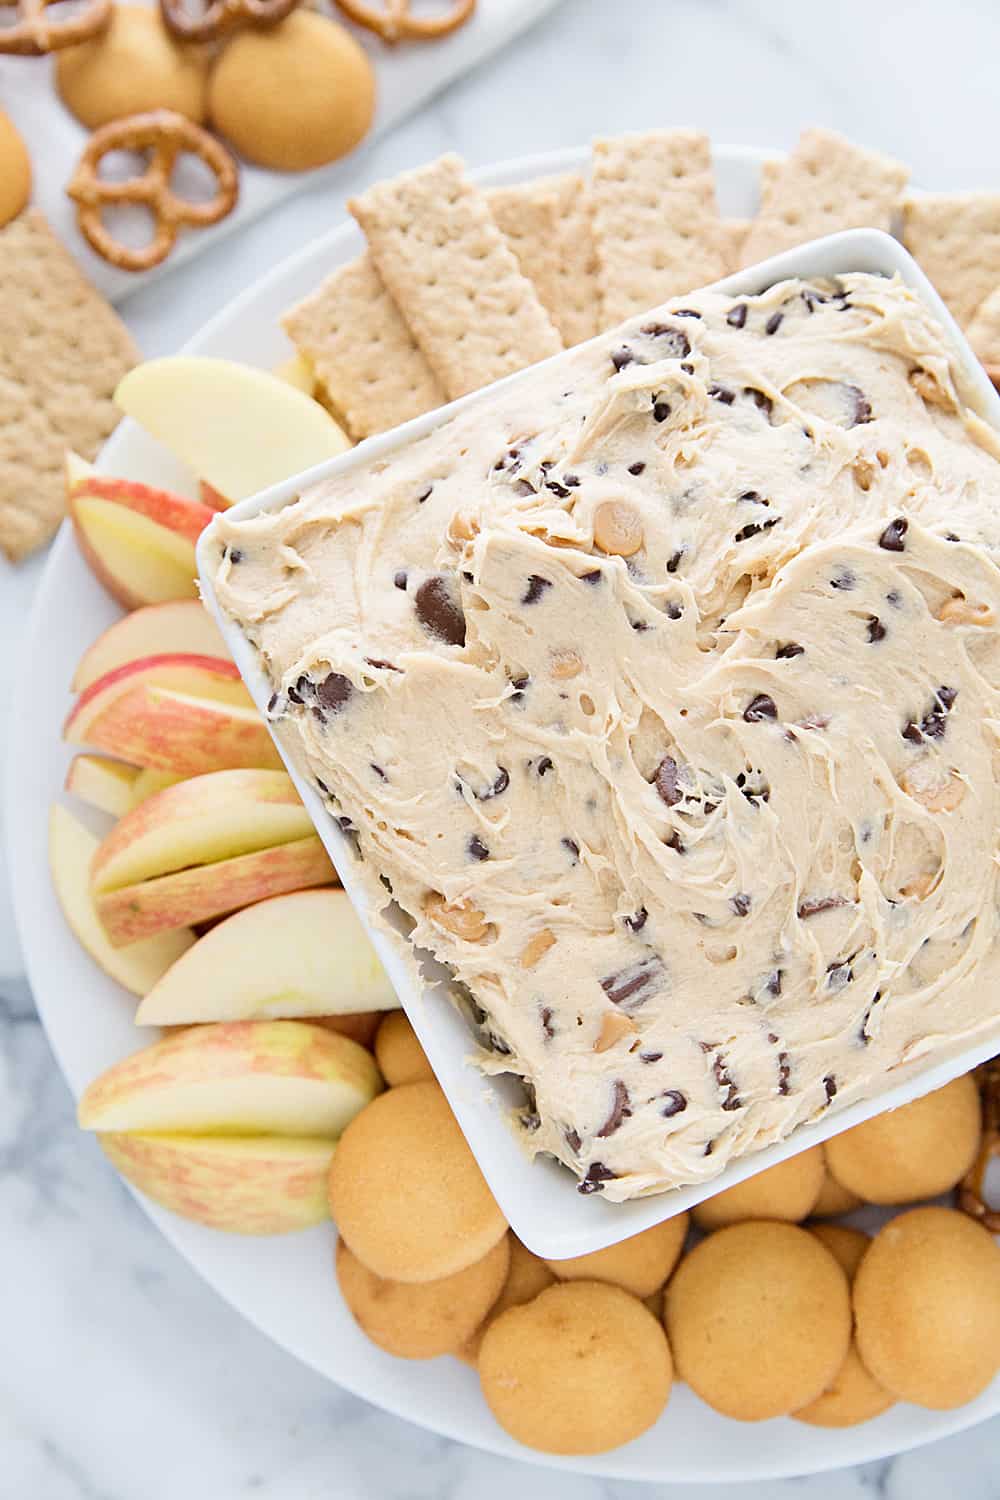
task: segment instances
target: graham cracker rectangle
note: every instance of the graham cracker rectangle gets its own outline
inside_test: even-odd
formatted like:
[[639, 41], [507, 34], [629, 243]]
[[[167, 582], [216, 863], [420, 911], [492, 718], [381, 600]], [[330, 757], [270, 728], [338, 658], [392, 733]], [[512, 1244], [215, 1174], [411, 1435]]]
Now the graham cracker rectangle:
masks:
[[717, 209], [709, 137], [693, 130], [674, 129], [600, 139], [594, 141], [591, 192], [603, 322], [605, 327], [726, 274], [726, 241]]
[[720, 220], [720, 230], [727, 273], [735, 270], [739, 267], [742, 247], [750, 228], [751, 219], [732, 219]]
[[599, 333], [597, 268], [587, 187], [582, 176], [572, 173], [523, 184], [492, 189], [486, 195], [493, 217], [518, 260], [521, 271], [532, 282], [540, 300], [568, 348]]
[[40, 212], [29, 209], [0, 230], [0, 550], [16, 562], [52, 538], [65, 512], [64, 455], [69, 447], [91, 461], [121, 416], [111, 400], [118, 381], [140, 358], [127, 330], [105, 299], [92, 287]]
[[981, 305], [1000, 283], [1000, 193], [983, 191], [948, 194], [928, 194], [908, 198], [903, 207], [903, 241], [931, 280], [954, 316], [963, 327], [971, 323]]
[[385, 286], [369, 254], [335, 270], [315, 292], [285, 313], [281, 323], [297, 348], [311, 364], [324, 393], [355, 440], [362, 440], [446, 403], [445, 393], [415, 342], [406, 323]]
[[387, 288], [449, 398], [455, 398], [553, 354], [563, 347], [561, 338], [491, 214], [486, 197], [466, 177], [461, 159], [449, 154], [428, 165], [376, 185], [347, 205], [368, 239], [371, 256]]
[[981, 304], [966, 329], [970, 344], [977, 355], [986, 365], [995, 368], [1000, 367], [1000, 276], [994, 289]]
[[742, 250], [742, 265], [749, 265], [817, 237], [856, 227], [873, 227], [889, 232], [909, 176], [908, 168], [888, 157], [856, 146], [835, 132], [813, 127], [802, 133], [794, 151], [784, 162], [761, 173], [762, 202]]

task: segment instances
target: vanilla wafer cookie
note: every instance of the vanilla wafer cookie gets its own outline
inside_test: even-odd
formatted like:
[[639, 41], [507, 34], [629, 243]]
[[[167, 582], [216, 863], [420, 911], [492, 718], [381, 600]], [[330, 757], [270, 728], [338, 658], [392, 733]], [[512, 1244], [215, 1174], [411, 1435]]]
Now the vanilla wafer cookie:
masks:
[[317, 291], [290, 309], [281, 320], [287, 334], [312, 366], [323, 391], [355, 440], [361, 440], [444, 404], [446, 396], [367, 254], [335, 270]]
[[374, 264], [449, 398], [455, 398], [554, 353], [562, 347], [561, 338], [491, 214], [487, 198], [466, 177], [461, 159], [449, 154], [424, 167], [376, 185], [347, 205], [366, 235]]
[[888, 231], [899, 208], [910, 170], [887, 156], [859, 147], [837, 134], [820, 128], [804, 130], [792, 154], [778, 167], [770, 166], [761, 175], [762, 202], [742, 249], [742, 265], [749, 265], [817, 237], [852, 228], [871, 227]]
[[968, 192], [949, 194], [928, 194], [908, 198], [903, 207], [903, 241], [931, 280], [956, 319], [964, 327], [971, 323], [982, 305], [1000, 283], [1000, 192]]
[[728, 271], [726, 238], [718, 214], [708, 136], [692, 130], [680, 129], [623, 135], [594, 141], [591, 193], [603, 326], [607, 327], [684, 292], [718, 279]]
[[588, 193], [583, 177], [573, 173], [491, 190], [486, 195], [494, 218], [518, 260], [521, 271], [532, 282], [540, 300], [568, 348], [597, 334], [599, 330], [597, 272]]

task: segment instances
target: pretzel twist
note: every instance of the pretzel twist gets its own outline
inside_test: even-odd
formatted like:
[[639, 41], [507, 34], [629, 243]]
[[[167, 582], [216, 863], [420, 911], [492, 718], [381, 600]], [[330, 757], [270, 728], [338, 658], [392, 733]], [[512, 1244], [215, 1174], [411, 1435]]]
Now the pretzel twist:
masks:
[[48, 7], [57, 0], [0, 0], [0, 8], [17, 10], [20, 16], [13, 25], [0, 28], [0, 54], [40, 56], [87, 41], [104, 31], [112, 18], [113, 0], [86, 0], [82, 7], [63, 17], [51, 19], [47, 16]]
[[301, 0], [210, 0], [202, 14], [196, 15], [188, 12], [183, 0], [159, 0], [161, 15], [165, 26], [179, 40], [202, 43], [216, 40], [243, 25], [267, 28], [276, 25], [296, 9]]
[[984, 1179], [992, 1158], [1000, 1153], [1000, 1059], [994, 1059], [979, 1071], [983, 1105], [983, 1132], [979, 1154], [976, 1161], [959, 1187], [958, 1202], [960, 1208], [984, 1226], [991, 1233], [1000, 1235], [1000, 1205], [992, 1207], [984, 1198]]
[[469, 19], [475, 8], [476, 0], [455, 0], [450, 9], [438, 15], [422, 16], [413, 13], [410, 0], [385, 0], [384, 4], [370, 4], [363, 0], [337, 0], [338, 6], [347, 17], [363, 27], [378, 34], [386, 42], [393, 43], [406, 39], [431, 39], [445, 35], [459, 28]]

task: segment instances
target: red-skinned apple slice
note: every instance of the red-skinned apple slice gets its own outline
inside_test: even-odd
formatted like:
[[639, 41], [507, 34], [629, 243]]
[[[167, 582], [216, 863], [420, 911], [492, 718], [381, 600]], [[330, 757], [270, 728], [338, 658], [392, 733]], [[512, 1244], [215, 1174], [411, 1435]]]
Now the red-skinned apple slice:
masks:
[[116, 818], [123, 816], [133, 806], [133, 791], [139, 772], [137, 767], [101, 756], [77, 755], [72, 760], [65, 781], [65, 790], [92, 806]]
[[82, 692], [106, 673], [134, 661], [149, 657], [180, 654], [191, 654], [228, 660], [229, 654], [218, 629], [209, 613], [198, 599], [184, 599], [138, 608], [114, 623], [97, 638], [82, 657], [73, 676], [71, 687], [75, 692]]
[[72, 452], [66, 458], [67, 505], [81, 551], [101, 584], [127, 609], [172, 600], [197, 597], [194, 543], [215, 512], [201, 503], [138, 483], [102, 475]]
[[332, 888], [299, 891], [253, 904], [216, 925], [163, 979], [143, 1003], [136, 1015], [137, 1024], [171, 1025], [276, 1017], [320, 1017], [397, 1008], [398, 1000], [344, 890]]
[[202, 923], [266, 898], [309, 887], [334, 883], [337, 877], [320, 839], [314, 836], [127, 885], [94, 897], [98, 915], [112, 945], [124, 945], [176, 927]]
[[136, 764], [190, 776], [227, 768], [275, 768], [282, 764], [262, 718], [258, 715], [233, 663], [219, 658], [182, 653], [142, 658], [109, 671], [86, 688], [64, 724], [63, 737], [71, 743], [102, 749]]

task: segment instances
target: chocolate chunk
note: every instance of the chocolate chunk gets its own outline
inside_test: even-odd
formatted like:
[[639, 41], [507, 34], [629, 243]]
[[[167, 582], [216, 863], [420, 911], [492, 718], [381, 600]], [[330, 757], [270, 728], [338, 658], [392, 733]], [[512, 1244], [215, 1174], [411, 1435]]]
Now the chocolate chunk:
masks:
[[571, 838], [563, 836], [560, 841], [561, 845], [570, 855], [574, 864], [578, 862], [580, 852], [578, 843]]
[[654, 419], [657, 423], [661, 423], [667, 420], [671, 413], [671, 407], [669, 403], [663, 400], [655, 400], [653, 406], [653, 415]]
[[767, 994], [775, 998], [781, 995], [782, 990], [783, 970], [777, 968], [768, 978], [765, 988]]
[[887, 633], [886, 627], [883, 626], [877, 616], [868, 616], [867, 627], [868, 632], [867, 639], [869, 643], [876, 643], [882, 640], [886, 637]]
[[564, 1131], [565, 1139], [571, 1150], [575, 1153], [579, 1152], [582, 1144], [581, 1139], [578, 1133], [575, 1129], [569, 1128]]
[[541, 1009], [540, 1016], [543, 1033], [547, 1039], [551, 1039], [555, 1034], [551, 1023], [553, 1013], [551, 1008], [547, 1006]]
[[843, 567], [828, 581], [833, 589], [844, 592], [851, 591], [856, 587], [857, 579], [855, 573], [849, 568]]
[[314, 687], [307, 675], [301, 675], [295, 683], [287, 688], [287, 696], [290, 702], [301, 706], [307, 698], [313, 695]]
[[226, 556], [230, 564], [234, 566], [239, 564], [243, 559], [244, 554], [239, 548], [228, 548]]
[[773, 403], [770, 397], [765, 393], [757, 388], [751, 387], [743, 387], [743, 394], [752, 399], [757, 408], [770, 417], [773, 409]]
[[638, 461], [628, 466], [628, 474], [635, 476], [639, 476], [644, 472], [646, 465], [644, 461]]
[[648, 958], [606, 977], [600, 981], [601, 988], [613, 1004], [620, 1005], [630, 1002], [630, 1007], [641, 1005], [654, 993], [665, 974], [661, 958], [654, 954]]
[[762, 498], [759, 492], [753, 489], [742, 492], [737, 498], [739, 502], [752, 503], [759, 503], [765, 505], [769, 505], [769, 501]]
[[429, 484], [417, 497], [417, 503], [422, 504], [429, 498], [433, 490], [433, 484]]
[[741, 892], [730, 898], [730, 904], [735, 914], [740, 917], [744, 917], [749, 913], [752, 903], [752, 898], [749, 893]]
[[846, 898], [839, 896], [824, 896], [826, 897], [806, 898], [800, 903], [797, 910], [798, 917], [803, 920], [830, 910], [841, 908], [849, 904]]
[[685, 360], [691, 351], [690, 341], [683, 331], [662, 323], [652, 323], [643, 326], [641, 330], [642, 334], [655, 339], [664, 346], [664, 353], [660, 353], [660, 357], [672, 357]]
[[778, 1053], [778, 1094], [784, 1096], [789, 1093], [790, 1065], [789, 1054], [785, 1051]]
[[407, 574], [405, 570], [398, 570], [394, 575], [393, 581], [394, 585], [397, 589], [405, 591], [407, 587]]
[[784, 317], [783, 312], [777, 311], [770, 316], [765, 325], [765, 335], [772, 335], [776, 333], [780, 327]]
[[916, 722], [910, 720], [904, 726], [901, 731], [902, 738], [910, 742], [916, 744], [922, 743], [923, 737], [920, 727]]
[[630, 1098], [627, 1087], [621, 1079], [615, 1081], [613, 1088], [613, 1101], [609, 1115], [600, 1129], [596, 1134], [599, 1139], [607, 1138], [617, 1131], [626, 1118], [631, 1117]]
[[733, 404], [735, 400], [735, 392], [729, 388], [718, 384], [713, 384], [708, 387], [707, 393], [710, 397], [719, 401], [723, 404], [729, 406]]
[[738, 303], [732, 307], [726, 317], [726, 321], [728, 325], [734, 328], [740, 329], [744, 328], [747, 318], [748, 308], [746, 303]]
[[657, 768], [654, 778], [654, 784], [660, 797], [667, 806], [674, 806], [680, 801], [683, 795], [678, 785], [678, 768], [676, 760], [668, 755], [663, 757]]
[[370, 769], [384, 782], [388, 782], [388, 778], [387, 774], [383, 768], [374, 762], [370, 762]]
[[489, 859], [489, 849], [478, 834], [474, 834], [468, 839], [467, 850], [470, 857], [478, 861], [483, 861]]
[[805, 648], [800, 644], [796, 642], [787, 642], [778, 647], [776, 651], [776, 659], [791, 659], [804, 654]]
[[685, 847], [676, 829], [674, 829], [663, 840], [664, 846], [673, 850], [679, 854], [683, 855], [686, 851]]
[[620, 371], [635, 360], [635, 353], [627, 346], [624, 345], [612, 351], [610, 358], [616, 372]]
[[477, 794], [476, 799], [482, 801], [490, 800], [506, 791], [509, 785], [509, 773], [502, 765], [498, 770], [498, 774], [491, 786], [481, 794]]
[[553, 762], [549, 756], [541, 756], [535, 764], [535, 769], [538, 776], [541, 777], [545, 775], [553, 769]]
[[[350, 817], [341, 815], [336, 817], [337, 824], [341, 831], [345, 833], [356, 833], [357, 829]], [[327, 789], [321, 788], [325, 791]]]
[[675, 601], [671, 600], [666, 603], [664, 607], [664, 611], [669, 619], [676, 621], [683, 617], [683, 609], [681, 605]]
[[768, 531], [778, 524], [780, 517], [773, 517], [761, 523], [749, 523], [738, 531], [734, 536], [734, 541], [738, 543], [748, 540], [754, 536]]
[[600, 1161], [591, 1162], [584, 1177], [578, 1185], [578, 1190], [581, 1194], [588, 1195], [600, 1190], [602, 1184], [615, 1178], [617, 1174]]
[[648, 912], [645, 906], [641, 906], [634, 914], [624, 917], [624, 925], [630, 929], [633, 933], [639, 932], [646, 924], [648, 917]]
[[572, 490], [555, 480], [547, 480], [545, 486], [559, 498], [568, 498]]
[[353, 692], [353, 685], [348, 677], [336, 672], [331, 672], [316, 688], [316, 696], [319, 706], [328, 714], [333, 715], [340, 711], [349, 700]]
[[601, 583], [603, 578], [603, 572], [600, 568], [591, 570], [580, 575], [580, 580], [592, 586]]
[[831, 1074], [825, 1076], [823, 1080], [827, 1102], [830, 1103], [837, 1093], [837, 1082], [835, 1076]]
[[904, 538], [908, 529], [909, 523], [906, 518], [898, 517], [891, 521], [882, 532], [878, 542], [880, 548], [894, 552], [903, 552], [905, 548]]
[[464, 646], [466, 638], [466, 625], [464, 613], [454, 597], [448, 580], [440, 575], [432, 575], [421, 584], [415, 593], [415, 610], [420, 623], [429, 634], [448, 644]]
[[652, 1064], [662, 1060], [663, 1053], [659, 1051], [651, 1051], [639, 1053], [640, 1061], [647, 1064]]
[[[688, 1101], [686, 1097], [680, 1090], [671, 1089], [664, 1092], [660, 1097], [665, 1101], [660, 1110], [661, 1115], [666, 1118], [671, 1118], [687, 1109]], [[643, 1060], [651, 1059], [653, 1054], [641, 1054]], [[656, 1054], [657, 1058], [663, 1054]]]
[[778, 719], [777, 709], [773, 699], [769, 695], [761, 693], [754, 697], [743, 712], [743, 719], [748, 723], [754, 723]]
[[540, 575], [535, 574], [529, 576], [527, 587], [520, 601], [522, 605], [532, 605], [538, 602], [546, 590], [552, 586], [550, 580]]

